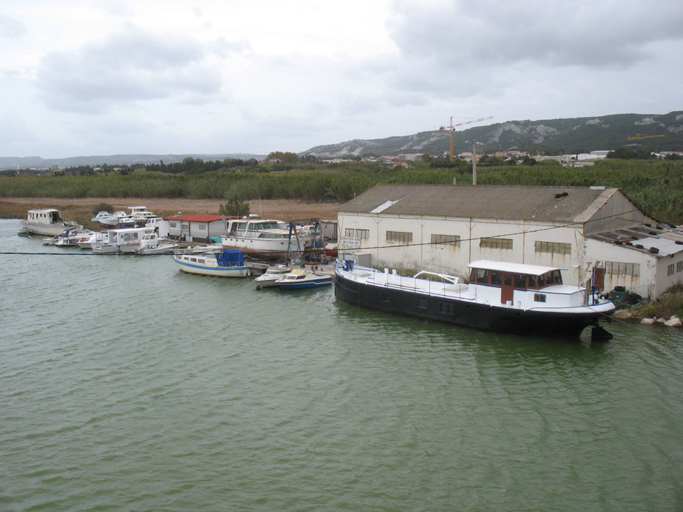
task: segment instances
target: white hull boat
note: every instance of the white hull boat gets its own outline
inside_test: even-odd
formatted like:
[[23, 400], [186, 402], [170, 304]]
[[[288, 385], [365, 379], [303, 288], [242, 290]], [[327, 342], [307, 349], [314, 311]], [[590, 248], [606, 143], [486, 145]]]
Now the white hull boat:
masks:
[[285, 274], [289, 273], [293, 270], [285, 264], [278, 264], [269, 266], [265, 273], [255, 279], [256, 289], [271, 287], [277, 287], [277, 281], [285, 276]]
[[55, 209], [32, 209], [28, 211], [27, 219], [21, 221], [23, 228], [34, 234], [54, 237], [60, 235], [66, 228], [73, 228], [82, 229], [82, 226], [72, 221], [64, 221], [60, 211]]
[[241, 251], [234, 249], [225, 249], [217, 251], [201, 253], [178, 253], [174, 254], [174, 260], [178, 265], [181, 271], [188, 273], [208, 276], [221, 277], [245, 277], [249, 275], [249, 270], [244, 261], [244, 255]]

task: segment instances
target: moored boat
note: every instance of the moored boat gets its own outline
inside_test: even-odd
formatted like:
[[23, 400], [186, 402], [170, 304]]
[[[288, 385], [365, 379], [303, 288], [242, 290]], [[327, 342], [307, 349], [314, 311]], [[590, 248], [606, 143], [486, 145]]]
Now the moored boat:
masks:
[[303, 252], [306, 241], [310, 241], [310, 236], [295, 233], [291, 234], [291, 245], [290, 241], [290, 230], [283, 221], [267, 219], [248, 218], [250, 219], [233, 219], [226, 222], [226, 234], [221, 237], [221, 244], [226, 248], [235, 248], [249, 254], [254, 254], [268, 258], [281, 258], [287, 255], [288, 249], [293, 252]]
[[584, 288], [566, 285], [562, 282], [561, 269], [557, 268], [482, 260], [470, 264], [470, 279], [468, 284], [462, 283], [459, 277], [425, 271], [420, 272], [412, 277], [355, 265], [353, 260], [343, 260], [335, 264], [335, 296], [343, 302], [370, 309], [434, 320], [487, 330], [524, 334], [539, 334], [559, 336], [577, 336], [588, 326], [595, 326], [594, 335], [611, 335], [598, 326], [598, 321], [611, 315], [616, 309], [611, 302], [600, 298]]
[[236, 249], [225, 249], [216, 251], [185, 253], [187, 252], [178, 252], [173, 255], [174, 261], [178, 264], [181, 271], [189, 273], [209, 276], [224, 277], [245, 277], [249, 274], [249, 270], [244, 261], [244, 254], [240, 251]]
[[43, 209], [34, 209], [28, 210], [27, 219], [21, 220], [22, 227], [34, 234], [46, 236], [58, 236], [67, 228], [75, 227], [82, 230], [82, 226], [72, 221], [65, 221], [62, 217], [60, 210], [49, 208]]
[[277, 281], [284, 277], [284, 275], [289, 273], [293, 270], [286, 264], [275, 264], [269, 266], [264, 273], [256, 278], [255, 281], [256, 289], [259, 289], [269, 287], [277, 287]]
[[308, 271], [304, 269], [294, 269], [275, 282], [276, 285], [281, 289], [290, 289], [311, 288], [329, 285], [332, 284], [333, 278], [331, 275], [318, 273], [313, 271]]

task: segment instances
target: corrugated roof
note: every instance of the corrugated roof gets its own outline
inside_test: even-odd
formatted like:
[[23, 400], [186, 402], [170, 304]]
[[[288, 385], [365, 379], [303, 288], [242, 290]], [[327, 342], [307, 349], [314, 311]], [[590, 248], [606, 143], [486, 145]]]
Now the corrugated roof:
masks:
[[469, 186], [449, 185], [377, 185], [340, 207], [339, 213], [369, 213], [390, 201], [395, 202], [381, 211], [385, 215], [405, 215], [462, 218], [479, 218], [513, 220], [531, 220], [551, 222], [574, 222], [583, 214], [594, 211], [618, 190], [613, 188], [565, 187], [496, 186], [486, 185]]
[[[223, 220], [221, 215], [203, 214], [192, 214], [190, 215], [181, 215], [180, 217], [176, 216], [169, 217], [164, 220], [180, 220], [190, 222], [211, 222]], [[226, 216], [227, 219], [234, 218], [236, 217], [232, 217]]]

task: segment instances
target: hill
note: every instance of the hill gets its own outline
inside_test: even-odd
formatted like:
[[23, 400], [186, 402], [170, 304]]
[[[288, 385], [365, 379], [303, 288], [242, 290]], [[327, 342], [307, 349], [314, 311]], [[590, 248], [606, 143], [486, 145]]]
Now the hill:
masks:
[[255, 158], [262, 161], [265, 157], [261, 155], [243, 154], [189, 154], [177, 155], [125, 154], [123, 155], [95, 156], [82, 156], [63, 158], [45, 159], [39, 156], [27, 157], [0, 157], [0, 169], [39, 169], [37, 170], [56, 168], [63, 169], [69, 167], [111, 165], [157, 164], [161, 161], [168, 163], [181, 162], [185, 157], [200, 158], [205, 161], [220, 161], [227, 158], [236, 159], [245, 159]]
[[[524, 152], [537, 151], [548, 155], [581, 153], [597, 150], [612, 150], [627, 146], [651, 152], [668, 151], [683, 151], [683, 110], [661, 115], [623, 114], [598, 117], [528, 121], [513, 121], [472, 128], [454, 132], [454, 150], [456, 154], [471, 150], [471, 140], [476, 139], [479, 150], [488, 153], [517, 150]], [[441, 155], [449, 151], [449, 130], [422, 132], [412, 135], [369, 140], [358, 139], [336, 144], [317, 146], [302, 153], [322, 157], [369, 156], [393, 155], [416, 153], [428, 153], [434, 156]], [[641, 140], [628, 140], [637, 135], [643, 136]]]

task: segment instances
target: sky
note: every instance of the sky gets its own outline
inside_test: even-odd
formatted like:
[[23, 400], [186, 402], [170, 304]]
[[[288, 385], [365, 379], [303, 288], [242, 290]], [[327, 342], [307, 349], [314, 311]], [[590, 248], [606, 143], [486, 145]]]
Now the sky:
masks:
[[209, 154], [242, 153], [264, 155], [276, 151], [302, 152], [317, 145], [412, 134], [484, 118], [476, 126], [509, 121], [601, 116], [624, 113], [661, 114], [683, 109], [683, 1], [677, 0], [346, 0], [2, 0], [0, 16], [0, 156], [41, 156], [45, 158], [124, 154]]

